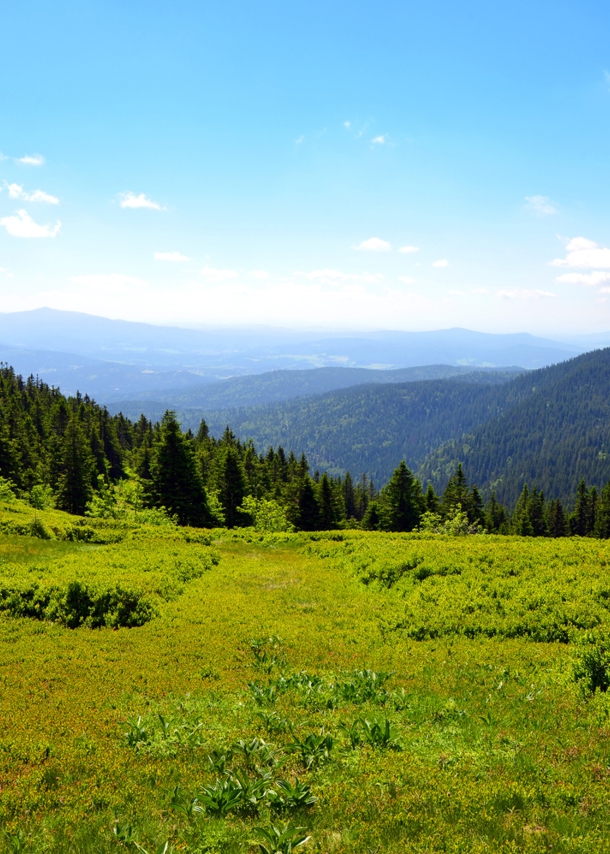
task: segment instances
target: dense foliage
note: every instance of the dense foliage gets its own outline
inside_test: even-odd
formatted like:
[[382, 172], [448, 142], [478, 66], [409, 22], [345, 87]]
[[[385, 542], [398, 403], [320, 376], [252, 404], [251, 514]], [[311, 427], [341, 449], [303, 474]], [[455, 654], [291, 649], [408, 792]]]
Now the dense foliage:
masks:
[[[0, 535], [0, 564], [3, 728], [0, 743], [0, 851], [36, 854], [147, 852], [207, 854], [382, 851], [391, 854], [515, 854], [608, 852], [610, 835], [607, 802], [607, 738], [610, 715], [610, 625], [607, 544], [584, 539], [554, 540], [361, 532], [256, 534], [253, 530], [204, 532], [172, 525], [150, 526], [108, 518], [87, 521], [89, 542]], [[17, 499], [0, 506], [0, 526], [7, 530], [35, 517], [32, 507]], [[74, 531], [75, 516], [44, 509], [36, 517], [44, 531]], [[401, 468], [394, 482], [399, 492], [410, 481]], [[463, 488], [463, 479], [455, 478], [454, 495]]]

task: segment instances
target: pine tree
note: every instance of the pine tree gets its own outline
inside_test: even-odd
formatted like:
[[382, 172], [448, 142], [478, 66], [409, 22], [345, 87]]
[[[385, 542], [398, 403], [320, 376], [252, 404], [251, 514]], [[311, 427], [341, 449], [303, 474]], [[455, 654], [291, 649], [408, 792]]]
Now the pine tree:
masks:
[[588, 490], [583, 478], [579, 483], [577, 490], [576, 500], [574, 510], [569, 519], [570, 530], [573, 535], [584, 537], [592, 534], [595, 526], [595, 505], [597, 498], [597, 492]]
[[344, 477], [342, 487], [345, 506], [345, 514], [347, 519], [353, 519], [357, 518], [356, 494], [352, 478], [349, 470]]
[[524, 484], [523, 489], [513, 512], [512, 523], [513, 532], [520, 536], [533, 536], [533, 528], [529, 513], [529, 503], [530, 493], [526, 483]]
[[534, 488], [529, 498], [527, 505], [527, 511], [532, 530], [532, 536], [548, 536], [548, 530], [545, 513], [544, 493]]
[[323, 473], [317, 488], [317, 499], [319, 507], [319, 526], [321, 530], [330, 530], [336, 527], [337, 519], [336, 509], [334, 505], [334, 500], [331, 482], [326, 472]]
[[92, 496], [92, 475], [94, 464], [89, 445], [77, 418], [73, 416], [68, 424], [63, 438], [61, 458], [61, 469], [56, 496], [56, 504], [58, 508], [74, 514], [83, 515], [87, 504]]
[[298, 508], [296, 518], [296, 525], [300, 530], [309, 531], [313, 531], [318, 530], [320, 522], [319, 506], [315, 496], [314, 483], [310, 477], [306, 474], [301, 483], [298, 498]]
[[547, 526], [549, 535], [554, 538], [568, 536], [568, 524], [562, 503], [559, 499], [551, 499], [548, 503], [546, 513]]
[[152, 468], [152, 494], [154, 503], [167, 509], [169, 513], [177, 517], [179, 524], [200, 527], [211, 525], [213, 521], [206, 494], [191, 444], [182, 433], [174, 412], [168, 410], [163, 417], [159, 441], [156, 447]]
[[610, 481], [602, 488], [599, 498], [597, 509], [595, 524], [595, 536], [604, 539], [610, 539]]
[[369, 501], [369, 503], [362, 521], [362, 525], [365, 530], [380, 530], [384, 527], [383, 518], [383, 512], [382, 508], [377, 500]]
[[484, 517], [484, 526], [489, 533], [506, 533], [508, 517], [504, 506], [497, 501], [495, 490], [492, 490], [491, 496], [485, 510]]
[[247, 491], [246, 478], [235, 446], [229, 445], [225, 449], [221, 464], [219, 483], [220, 488], [218, 496], [224, 512], [226, 527], [232, 528], [244, 523], [244, 518], [238, 509], [242, 504]]
[[421, 487], [403, 460], [394, 472], [390, 480], [383, 491], [387, 512], [387, 524], [390, 531], [407, 532], [414, 530], [418, 525], [422, 510], [423, 499], [421, 495]]
[[425, 492], [424, 499], [425, 511], [432, 513], [438, 513], [439, 507], [439, 500], [437, 496], [433, 487], [432, 483], [429, 483]]

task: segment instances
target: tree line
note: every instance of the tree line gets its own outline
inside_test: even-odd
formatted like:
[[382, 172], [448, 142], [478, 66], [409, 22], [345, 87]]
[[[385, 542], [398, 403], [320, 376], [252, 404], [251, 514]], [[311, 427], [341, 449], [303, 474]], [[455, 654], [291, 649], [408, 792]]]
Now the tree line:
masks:
[[[380, 491], [365, 474], [355, 481], [348, 471], [343, 477], [311, 470], [306, 456], [272, 448], [258, 453], [252, 441], [239, 441], [228, 427], [219, 439], [212, 437], [204, 419], [196, 432], [182, 430], [174, 412], [169, 411], [155, 424], [144, 416], [133, 422], [120, 414], [114, 416], [85, 395], [68, 398], [34, 377], [24, 380], [8, 366], [0, 367], [0, 476], [5, 487], [39, 507], [48, 502], [68, 513], [115, 516], [121, 513], [121, 499], [129, 493], [131, 503], [155, 510], [182, 525], [239, 527], [253, 524], [264, 530], [326, 530], [348, 526], [383, 531], [429, 530], [462, 533], [483, 531], [530, 536], [585, 536], [610, 537], [610, 483], [599, 492], [581, 481], [570, 513], [557, 498], [548, 500], [539, 489], [524, 487], [512, 513], [492, 494], [486, 503], [475, 485], [468, 484], [463, 467], [459, 464], [440, 495], [429, 484], [425, 490], [403, 460]], [[129, 492], [125, 485], [138, 486]]]

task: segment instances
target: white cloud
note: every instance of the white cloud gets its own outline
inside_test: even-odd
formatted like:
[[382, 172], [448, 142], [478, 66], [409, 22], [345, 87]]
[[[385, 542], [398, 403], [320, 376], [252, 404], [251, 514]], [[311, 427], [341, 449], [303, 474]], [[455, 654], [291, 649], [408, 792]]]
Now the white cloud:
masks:
[[255, 271], [250, 271], [249, 275], [254, 278], [258, 280], [263, 281], [268, 279], [270, 275], [267, 271], [263, 270], [253, 270]]
[[0, 150], [0, 162], [5, 161], [3, 160], [7, 160], [10, 158], [6, 155], [4, 155]]
[[538, 215], [549, 215], [556, 214], [557, 210], [553, 205], [548, 197], [540, 195], [525, 196], [526, 208]]
[[32, 193], [27, 193], [22, 186], [15, 183], [9, 184], [5, 182], [7, 188], [9, 193], [9, 198], [14, 199], [21, 199], [27, 201], [38, 202], [42, 202], [50, 204], [59, 204], [59, 199], [48, 194], [41, 190], [37, 190]]
[[381, 145], [385, 144], [387, 140], [387, 135], [378, 135], [372, 139], [372, 144], [376, 144]]
[[349, 130], [351, 129], [351, 122], [349, 121], [345, 121], [343, 124], [346, 129]]
[[38, 153], [34, 155], [26, 155], [20, 158], [17, 158], [17, 162], [25, 165], [38, 166], [43, 165], [44, 161], [44, 157]]
[[565, 259], [556, 259], [550, 262], [550, 266], [559, 267], [594, 268], [610, 268], [610, 248], [599, 247], [595, 242], [582, 237], [577, 237], [568, 240], [566, 246], [567, 254]]
[[40, 238], [55, 237], [59, 232], [61, 225], [59, 220], [54, 226], [37, 224], [28, 214], [25, 210], [19, 210], [16, 215], [4, 217], [0, 220], [0, 224], [6, 228], [8, 234], [15, 237], [32, 238]]
[[216, 269], [206, 266], [198, 272], [208, 281], [217, 283], [238, 278], [238, 272], [234, 270], [222, 269]]
[[370, 251], [389, 251], [391, 247], [390, 243], [379, 238], [375, 237], [363, 241], [355, 248], [359, 250]]
[[375, 284], [381, 283], [383, 279], [383, 275], [378, 273], [372, 273], [354, 274], [332, 269], [321, 269], [312, 271], [307, 273], [299, 272], [293, 274], [297, 277], [301, 277], [311, 281], [317, 281], [332, 285], [337, 285], [350, 282], [355, 282]]
[[415, 253], [420, 251], [419, 247], [414, 246], [410, 245], [408, 245], [401, 247], [398, 251], [402, 253], [409, 254]]
[[556, 298], [557, 295], [549, 291], [520, 289], [522, 290], [508, 290], [498, 291], [495, 295], [499, 298], [514, 300], [520, 299], [527, 300], [552, 298]]
[[411, 277], [407, 276], [400, 276], [399, 275], [398, 280], [406, 284], [414, 284], [417, 280]]
[[121, 293], [125, 289], [135, 288], [142, 290], [149, 287], [149, 283], [142, 279], [124, 274], [113, 273], [111, 274], [95, 274], [83, 275], [72, 277], [70, 281], [74, 284], [80, 285], [93, 291]]
[[155, 252], [153, 256], [155, 260], [173, 262], [180, 262], [192, 260], [179, 252], [175, 251], [176, 252]]
[[118, 194], [120, 201], [120, 207], [134, 209], [144, 208], [158, 211], [163, 209], [160, 204], [152, 200], [142, 193], [136, 196], [133, 192], [124, 192]]
[[449, 266], [449, 263], [447, 259], [441, 259], [434, 262], [433, 262], [432, 266], [436, 268], [444, 268]]
[[13, 274], [6, 268], [2, 267], [0, 267], [0, 275], [3, 275], [9, 278], [14, 278]]
[[304, 140], [305, 139], [304, 135], [302, 135], [295, 139], [295, 143], [296, 145], [300, 145]]
[[610, 281], [610, 273], [598, 271], [595, 271], [589, 274], [581, 273], [568, 273], [560, 276], [555, 280], [559, 283], [573, 284], [596, 287], [607, 281]]

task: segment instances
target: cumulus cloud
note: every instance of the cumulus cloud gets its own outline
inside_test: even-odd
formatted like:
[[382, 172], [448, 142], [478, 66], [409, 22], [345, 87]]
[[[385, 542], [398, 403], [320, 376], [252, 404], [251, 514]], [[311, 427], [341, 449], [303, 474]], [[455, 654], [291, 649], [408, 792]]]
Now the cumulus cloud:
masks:
[[553, 205], [548, 197], [540, 195], [525, 196], [526, 208], [540, 216], [556, 214], [557, 210]]
[[198, 271], [207, 281], [216, 283], [238, 278], [238, 272], [234, 270], [224, 269], [217, 269], [207, 266]]
[[540, 290], [534, 290], [522, 289], [520, 290], [508, 290], [498, 291], [496, 295], [499, 298], [513, 300], [523, 299], [524, 300], [534, 300], [550, 298], [556, 298], [556, 294], [548, 291]]
[[597, 268], [610, 268], [610, 248], [599, 247], [598, 244], [583, 237], [577, 237], [568, 240], [566, 246], [567, 253], [565, 259], [554, 259], [549, 265], [556, 267]]
[[39, 225], [31, 218], [25, 210], [19, 210], [16, 215], [3, 217], [0, 221], [0, 225], [5, 227], [9, 235], [17, 237], [30, 238], [51, 238], [56, 236], [59, 232], [61, 225], [59, 219], [55, 226], [47, 225]]
[[387, 139], [387, 135], [378, 135], [372, 139], [372, 144], [382, 145], [386, 143]]
[[397, 279], [405, 284], [414, 284], [417, 280], [411, 277], [407, 276], [399, 276]]
[[434, 262], [433, 262], [432, 266], [436, 268], [444, 268], [449, 266], [449, 263], [447, 259], [441, 259]]
[[402, 253], [409, 254], [415, 253], [420, 251], [419, 247], [414, 246], [410, 245], [408, 245], [401, 247], [398, 251]]
[[560, 276], [555, 280], [559, 283], [563, 283], [597, 287], [607, 281], [610, 281], [610, 273], [598, 271], [596, 271], [589, 274], [581, 273], [568, 273]]
[[377, 237], [373, 237], [361, 242], [356, 248], [357, 250], [372, 251], [389, 251], [391, 247], [390, 243]]
[[34, 155], [25, 155], [22, 157], [16, 159], [16, 162], [26, 165], [37, 166], [43, 165], [44, 161], [44, 157], [38, 153]]
[[163, 209], [161, 205], [148, 197], [142, 193], [137, 195], [132, 192], [124, 192], [118, 194], [120, 206], [122, 208], [126, 208], [137, 209], [142, 208], [160, 211]]
[[191, 260], [191, 259], [179, 252], [175, 251], [176, 252], [155, 252], [153, 256], [155, 260], [173, 262], [180, 262], [187, 261]]
[[268, 279], [270, 275], [267, 271], [263, 270], [253, 270], [255, 271], [250, 271], [249, 275], [254, 278], [258, 280], [263, 281]]
[[20, 199], [33, 202], [41, 202], [49, 204], [59, 204], [59, 199], [53, 196], [48, 194], [41, 190], [37, 190], [31, 193], [27, 193], [22, 186], [15, 183], [9, 184], [5, 182], [9, 194], [9, 198], [14, 199]]

